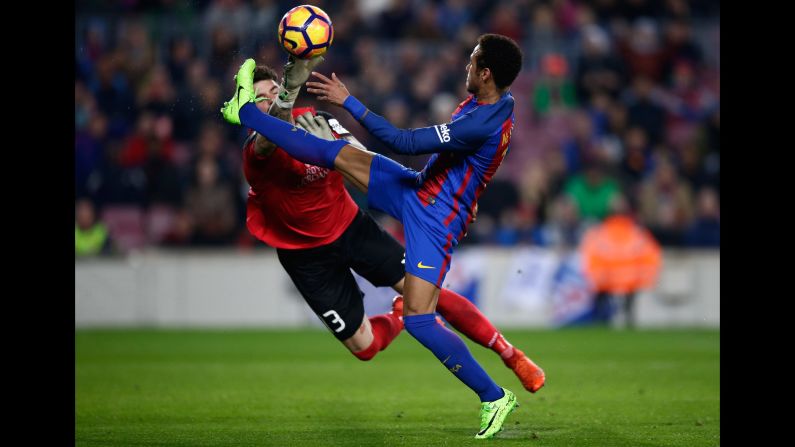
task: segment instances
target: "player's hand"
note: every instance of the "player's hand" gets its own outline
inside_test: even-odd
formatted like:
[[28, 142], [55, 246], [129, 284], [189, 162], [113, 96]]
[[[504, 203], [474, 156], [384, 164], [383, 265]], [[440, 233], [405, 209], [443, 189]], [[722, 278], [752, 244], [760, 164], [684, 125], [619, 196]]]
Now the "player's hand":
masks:
[[300, 127], [315, 136], [322, 139], [333, 141], [336, 139], [332, 132], [331, 128], [326, 120], [323, 116], [314, 116], [309, 112], [305, 112], [304, 114], [300, 115], [296, 119], [296, 125]]
[[283, 84], [286, 89], [290, 90], [299, 87], [305, 83], [317, 65], [324, 61], [324, 56], [316, 56], [309, 59], [299, 59], [290, 54], [287, 62], [284, 67], [284, 77]]
[[319, 79], [319, 82], [311, 81], [307, 83], [307, 92], [318, 95], [319, 100], [328, 102], [337, 106], [341, 106], [350, 94], [344, 84], [337, 78], [335, 73], [332, 72], [331, 79], [317, 72], [312, 72], [312, 75]]

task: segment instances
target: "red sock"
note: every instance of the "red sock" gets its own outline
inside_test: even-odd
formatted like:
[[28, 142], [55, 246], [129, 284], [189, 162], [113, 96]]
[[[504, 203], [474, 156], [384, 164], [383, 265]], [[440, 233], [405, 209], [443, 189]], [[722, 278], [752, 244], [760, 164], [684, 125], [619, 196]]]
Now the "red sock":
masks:
[[403, 323], [398, 316], [391, 313], [387, 313], [371, 317], [369, 320], [371, 324], [374, 337], [374, 341], [378, 341], [380, 347], [379, 350], [384, 350], [403, 329]]
[[437, 311], [456, 329], [473, 341], [496, 352], [504, 358], [510, 357], [513, 353], [512, 347], [492, 324], [471, 301], [449, 289], [441, 289], [437, 306]]
[[378, 352], [385, 349], [390, 344], [403, 328], [403, 324], [397, 315], [389, 313], [368, 318], [372, 328], [373, 338], [372, 344], [362, 351], [352, 353], [358, 358], [364, 361], [372, 359]]
[[358, 358], [363, 361], [367, 361], [372, 359], [379, 351], [379, 344], [375, 338], [368, 347], [361, 351], [351, 353]]

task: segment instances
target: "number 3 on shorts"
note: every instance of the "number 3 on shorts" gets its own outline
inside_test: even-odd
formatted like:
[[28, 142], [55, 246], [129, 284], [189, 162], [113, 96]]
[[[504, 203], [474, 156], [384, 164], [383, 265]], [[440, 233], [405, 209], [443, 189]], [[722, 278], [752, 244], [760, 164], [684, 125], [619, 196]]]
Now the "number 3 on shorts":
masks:
[[[327, 326], [331, 329], [333, 324], [339, 324], [339, 328], [333, 330], [338, 333], [342, 331], [346, 327], [345, 323], [341, 318], [337, 312], [333, 310], [329, 310], [322, 315], [326, 321]], [[334, 317], [329, 320], [329, 317]]]

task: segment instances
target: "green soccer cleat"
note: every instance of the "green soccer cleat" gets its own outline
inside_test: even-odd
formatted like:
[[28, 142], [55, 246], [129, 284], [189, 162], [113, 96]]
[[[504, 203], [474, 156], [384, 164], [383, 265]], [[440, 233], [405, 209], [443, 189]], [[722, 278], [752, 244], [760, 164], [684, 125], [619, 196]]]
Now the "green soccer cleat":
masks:
[[502, 398], [492, 402], [482, 402], [481, 407], [481, 430], [475, 436], [476, 439], [489, 439], [502, 430], [504, 421], [507, 417], [518, 405], [516, 397], [510, 390], [502, 388], [505, 394]]
[[248, 58], [241, 66], [235, 78], [236, 82], [236, 93], [229, 101], [225, 102], [221, 112], [225, 120], [230, 123], [240, 125], [239, 110], [246, 104], [250, 102], [254, 102], [256, 96], [253, 85], [253, 77], [256, 66], [254, 59]]

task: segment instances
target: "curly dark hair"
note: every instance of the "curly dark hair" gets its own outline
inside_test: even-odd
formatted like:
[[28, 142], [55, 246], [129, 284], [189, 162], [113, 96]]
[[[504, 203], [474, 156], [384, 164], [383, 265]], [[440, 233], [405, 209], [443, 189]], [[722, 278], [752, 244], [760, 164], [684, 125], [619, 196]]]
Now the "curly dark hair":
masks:
[[476, 59], [478, 69], [489, 68], [491, 72], [496, 86], [500, 89], [510, 86], [517, 76], [522, 66], [522, 60], [523, 56], [520, 48], [514, 40], [506, 36], [497, 34], [483, 34], [478, 39], [478, 44], [480, 47], [480, 52]]
[[253, 82], [255, 83], [264, 80], [273, 80], [278, 82], [279, 80], [277, 73], [271, 68], [267, 66], [263, 65], [257, 65], [254, 74]]

